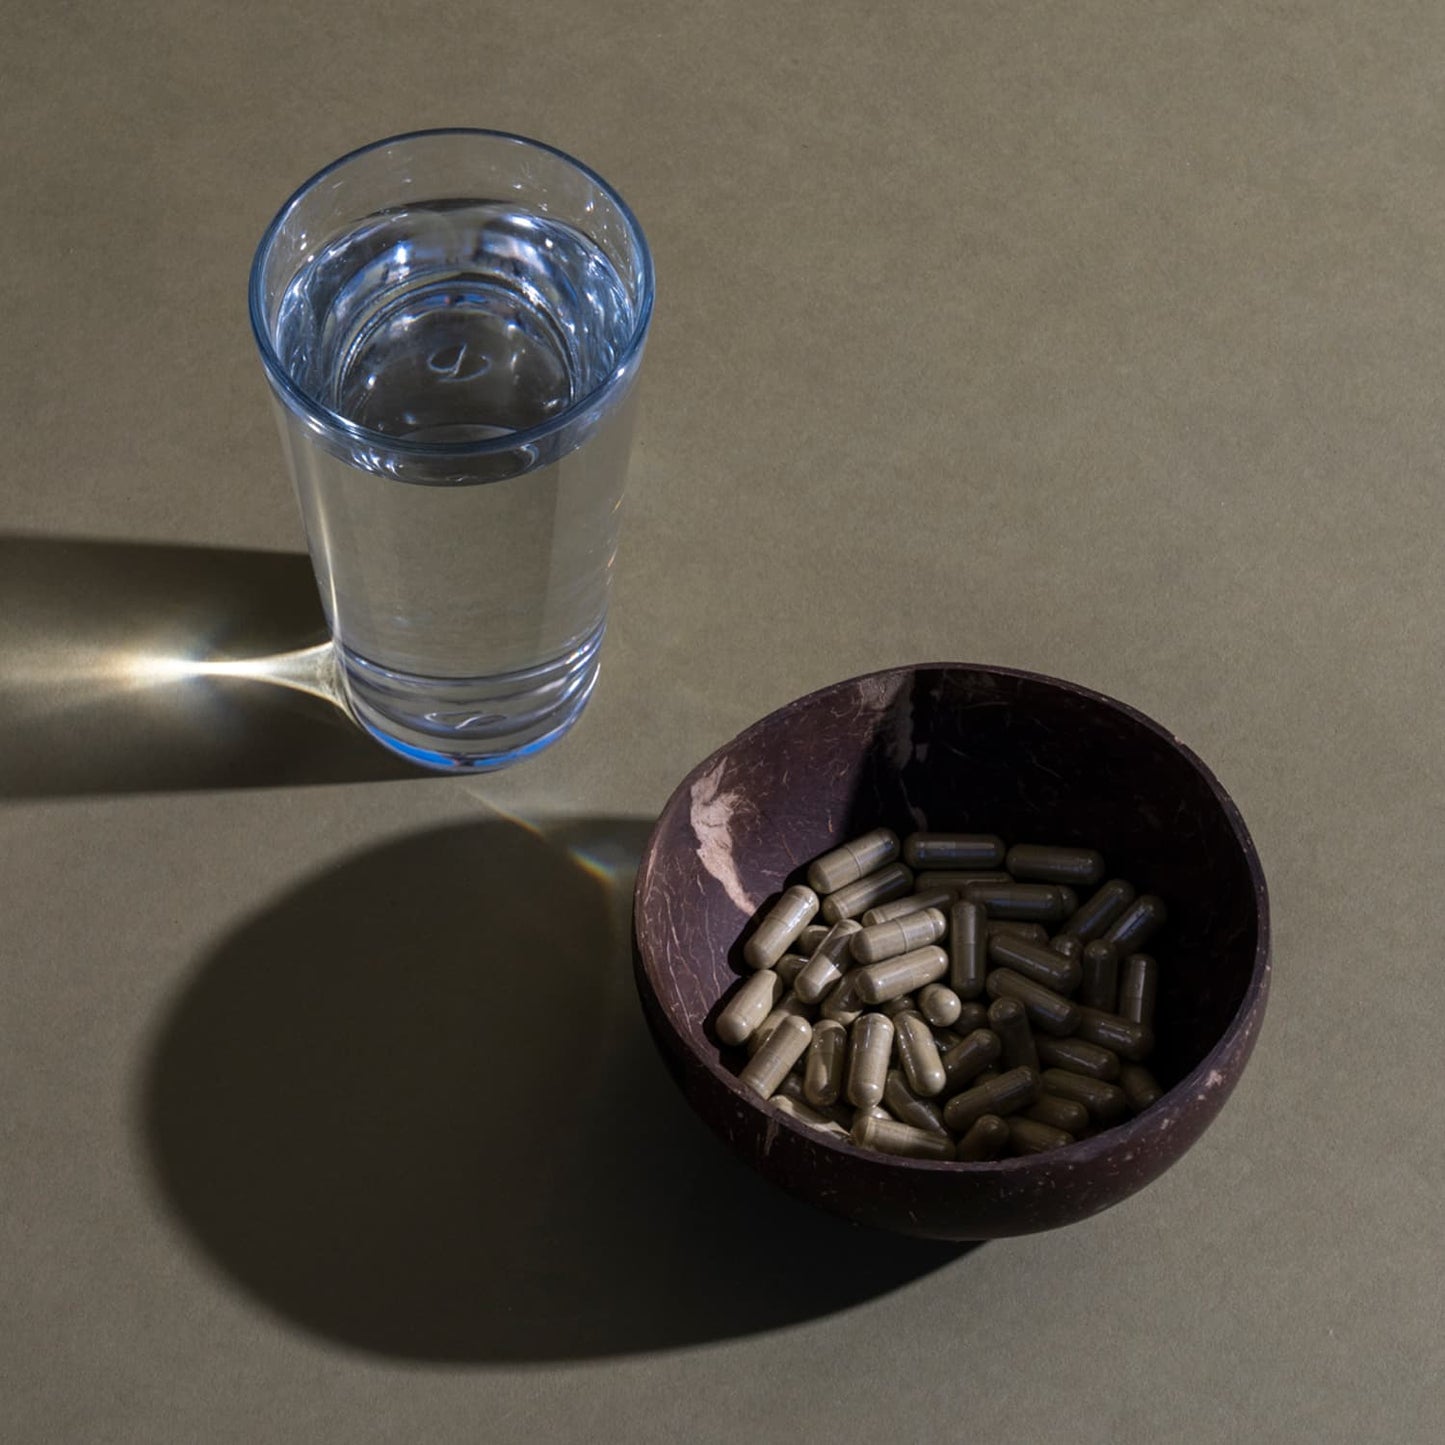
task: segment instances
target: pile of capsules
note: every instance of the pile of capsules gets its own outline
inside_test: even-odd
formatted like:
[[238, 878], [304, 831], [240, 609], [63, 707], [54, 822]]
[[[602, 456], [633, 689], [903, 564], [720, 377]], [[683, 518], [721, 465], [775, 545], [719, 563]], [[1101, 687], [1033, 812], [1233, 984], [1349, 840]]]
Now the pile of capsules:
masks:
[[721, 1044], [748, 1050], [739, 1082], [803, 1125], [881, 1152], [917, 1159], [975, 1161], [1048, 1151], [1105, 1129], [1153, 1104], [1162, 1091], [1143, 1064], [1152, 1050], [1157, 964], [1142, 948], [1167, 918], [1164, 903], [1121, 879], [1106, 880], [1103, 856], [1094, 849], [1021, 844], [1009, 848], [996, 835], [915, 833], [903, 840], [880, 828], [819, 857], [808, 867], [807, 884], [791, 887], [758, 918], [742, 952], [751, 970], [718, 1012], [714, 1029]]

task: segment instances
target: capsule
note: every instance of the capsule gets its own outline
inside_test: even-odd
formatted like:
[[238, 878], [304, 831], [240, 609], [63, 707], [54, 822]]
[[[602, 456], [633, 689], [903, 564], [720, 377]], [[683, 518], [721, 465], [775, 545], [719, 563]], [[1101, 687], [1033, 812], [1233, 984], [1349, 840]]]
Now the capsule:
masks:
[[956, 899], [965, 887], [973, 884], [998, 883], [1012, 882], [1010, 874], [999, 871], [975, 870], [929, 870], [918, 873], [915, 881], [918, 889], [930, 889], [947, 890]]
[[989, 1028], [978, 1028], [940, 1055], [946, 1078], [945, 1090], [956, 1094], [975, 1081], [982, 1070], [995, 1063], [1001, 1057], [1001, 1040]]
[[1122, 1017], [1149, 1028], [1153, 1026], [1158, 980], [1157, 963], [1152, 956], [1135, 952], [1124, 959], [1120, 973], [1118, 1012]]
[[962, 901], [953, 905], [950, 914], [950, 948], [951, 958], [949, 981], [951, 988], [963, 1001], [974, 999], [984, 991], [987, 966], [986, 943], [986, 911], [980, 903]]
[[1079, 1022], [1074, 1032], [1083, 1040], [1110, 1049], [1122, 1058], [1135, 1062], [1141, 1062], [1147, 1058], [1153, 1047], [1153, 1029], [1115, 1014], [1087, 1007], [1079, 1007]]
[[865, 834], [815, 859], [809, 867], [807, 877], [809, 885], [819, 894], [830, 894], [863, 878], [897, 859], [900, 851], [898, 838], [891, 830], [880, 828]]
[[821, 903], [822, 918], [833, 924], [847, 918], [855, 918], [876, 906], [907, 895], [913, 889], [913, 878], [911, 872], [901, 864], [893, 863], [830, 894]]
[[803, 1018], [789, 1015], [780, 1021], [740, 1073], [739, 1082], [765, 1100], [770, 1097], [808, 1047], [812, 1032], [811, 1025]]
[[817, 1003], [836, 983], [850, 967], [850, 947], [852, 940], [862, 929], [853, 920], [844, 920], [832, 926], [795, 981], [794, 987], [800, 998], [809, 1003]]
[[1118, 953], [1112, 944], [1100, 939], [1092, 941], [1085, 946], [1081, 963], [1080, 1002], [1090, 1007], [1113, 1011], [1117, 1002]]
[[891, 1067], [885, 1079], [883, 1104], [899, 1121], [940, 1134], [947, 1134], [940, 1106], [916, 1095], [909, 1087], [901, 1070]]
[[881, 1101], [892, 1049], [894, 1026], [892, 1020], [880, 1014], [866, 1012], [856, 1020], [851, 1028], [846, 1080], [846, 1096], [856, 1107], [865, 1108], [876, 1105]]
[[1047, 945], [1050, 950], [1075, 963], [1081, 965], [1084, 946], [1081, 941], [1072, 935], [1060, 933], [1047, 940]]
[[900, 918], [860, 929], [850, 940], [853, 957], [862, 964], [872, 964], [896, 957], [941, 939], [947, 930], [948, 924], [945, 915], [932, 907]]
[[770, 1014], [784, 990], [782, 980], [775, 971], [765, 968], [745, 978], [716, 1019], [716, 1033], [721, 1043], [731, 1046], [742, 1044]]
[[759, 1051], [774, 1028], [784, 1019], [790, 1017], [805, 1018], [807, 1013], [806, 1007], [791, 990], [783, 994], [773, 1009], [764, 1019], [746, 1038], [746, 1048], [751, 1056]]
[[950, 1138], [897, 1121], [879, 1119], [871, 1115], [861, 1113], [854, 1125], [852, 1135], [854, 1143], [861, 1147], [903, 1157], [932, 1160], [952, 1160], [955, 1156], [954, 1144]]
[[1000, 934], [1006, 934], [1041, 944], [1046, 943], [1049, 937], [1047, 929], [1041, 924], [1004, 920], [991, 920], [987, 923], [986, 930], [989, 939]]
[[1023, 1004], [1031, 1024], [1042, 1032], [1058, 1036], [1069, 1035], [1077, 1030], [1081, 1011], [1080, 1007], [1061, 995], [1008, 968], [997, 968], [990, 972], [986, 981], [986, 990], [991, 998], [1013, 997]]
[[999, 867], [1004, 862], [1005, 846], [1002, 840], [994, 835], [914, 832], [905, 839], [903, 845], [904, 862], [916, 869], [986, 869]]
[[754, 969], [770, 967], [782, 956], [819, 911], [819, 899], [812, 889], [799, 885], [787, 889], [763, 918], [743, 949], [744, 961]]
[[1154, 895], [1146, 894], [1138, 897], [1112, 924], [1103, 935], [1109, 942], [1113, 943], [1122, 957], [1139, 950], [1167, 920], [1167, 909], [1162, 900]]
[[894, 1043], [900, 1063], [911, 1088], [921, 1097], [934, 1097], [942, 1092], [946, 1084], [946, 1075], [929, 1024], [918, 1012], [906, 1011], [896, 1016]]
[[862, 1014], [866, 1006], [858, 993], [858, 984], [862, 970], [855, 968], [846, 973], [823, 998], [819, 1006], [820, 1016], [849, 1026]]
[[918, 993], [919, 1010], [930, 1025], [936, 1028], [946, 1028], [956, 1023], [962, 1013], [962, 1004], [957, 994], [950, 988], [940, 983], [925, 985]]
[[947, 909], [953, 903], [955, 896], [952, 890], [937, 888], [916, 892], [870, 909], [862, 915], [861, 922], [865, 928], [904, 917], [928, 908]]
[[805, 1098], [811, 1106], [835, 1105], [842, 1092], [847, 1060], [848, 1032], [843, 1025], [833, 1020], [821, 1019], [814, 1026], [805, 1066], [803, 1089]]
[[912, 992], [943, 977], [949, 971], [949, 957], [938, 945], [926, 945], [894, 958], [859, 968], [858, 995], [866, 1004], [876, 1005]]
[[1118, 1085], [1056, 1068], [1046, 1068], [1041, 1076], [1042, 1091], [1083, 1105], [1092, 1117], [1106, 1125], [1122, 1119], [1128, 1112], [1126, 1096]]
[[794, 948], [805, 960], [811, 957], [830, 930], [831, 925], [824, 923], [811, 923], [804, 928], [795, 943]]
[[988, 958], [994, 964], [1008, 968], [1060, 994], [1069, 995], [1078, 987], [1081, 975], [1080, 964], [1056, 953], [1049, 947], [1007, 934], [999, 934], [990, 938], [987, 947]]
[[1026, 1067], [1039, 1071], [1040, 1059], [1023, 1005], [1015, 998], [1002, 997], [995, 1000], [988, 1010], [989, 1028], [998, 1036], [1001, 1047], [1001, 1058], [1005, 1068]]
[[998, 1115], [986, 1114], [978, 1118], [958, 1142], [955, 1148], [955, 1158], [961, 1162], [980, 1162], [997, 1158], [1008, 1145], [1010, 1135], [1007, 1123]]
[[987, 1005], [978, 1001], [970, 1001], [962, 1004], [959, 1017], [952, 1027], [962, 1037], [977, 1029], [987, 1027]]
[[770, 1102], [782, 1113], [808, 1128], [832, 1137], [848, 1139], [849, 1131], [808, 1106], [780, 1093], [774, 1093]]
[[1138, 1064], [1129, 1064], [1120, 1069], [1119, 1082], [1130, 1108], [1137, 1113], [1149, 1107], [1162, 1096], [1162, 1089], [1148, 1069]]
[[1064, 923], [1060, 931], [1073, 935], [1086, 944], [1104, 933], [1134, 900], [1136, 891], [1126, 879], [1114, 879], [1105, 883], [1076, 910]]
[[1062, 919], [1072, 911], [1071, 892], [1061, 885], [1026, 883], [974, 883], [966, 884], [963, 890], [963, 899], [983, 904], [990, 918], [1045, 923]]
[[817, 1114], [841, 1128], [845, 1133], [851, 1128], [854, 1112], [852, 1108], [841, 1103], [830, 1105], [811, 1104], [806, 1097], [805, 1078], [795, 1071], [787, 1074], [778, 1086], [773, 1099], [787, 1098]]
[[1076, 1138], [1090, 1126], [1090, 1116], [1088, 1110], [1081, 1102], [1045, 1092], [1041, 1094], [1025, 1113], [1025, 1117], [1066, 1132]]
[[1046, 1067], [1055, 1067], [1107, 1081], [1118, 1079], [1121, 1069], [1119, 1057], [1110, 1050], [1075, 1037], [1057, 1038], [1042, 1036], [1035, 1040], [1040, 1061]]
[[1102, 855], [1094, 849], [1021, 844], [1009, 848], [1005, 861], [1006, 870], [1017, 879], [1081, 886], [1092, 886], [1100, 882], [1104, 874], [1104, 861]]
[[789, 952], [783, 955], [773, 967], [786, 988], [795, 987], [797, 976], [807, 964], [808, 958], [798, 953]]
[[1032, 1154], [1046, 1152], [1074, 1142], [1074, 1135], [1031, 1118], [1014, 1115], [1006, 1120], [1012, 1149], [1019, 1154]]
[[977, 1119], [986, 1114], [1007, 1115], [1031, 1105], [1039, 1093], [1040, 1079], [1036, 1072], [1026, 1068], [1017, 1068], [1001, 1074], [996, 1078], [955, 1095], [944, 1106], [945, 1124], [955, 1133], [965, 1133]]

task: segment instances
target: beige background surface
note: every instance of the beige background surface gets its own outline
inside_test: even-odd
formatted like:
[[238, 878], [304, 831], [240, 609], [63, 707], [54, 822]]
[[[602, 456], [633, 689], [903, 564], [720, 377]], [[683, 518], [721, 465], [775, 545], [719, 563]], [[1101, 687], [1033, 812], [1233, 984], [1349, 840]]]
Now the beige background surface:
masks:
[[[1429, 1442], [1445, 1432], [1441, 1079], [1441, 384], [1445, 345], [1445, 12], [1426, 4], [390, 3], [2, 4], [0, 23], [0, 416], [0, 1438], [21, 1442], [954, 1440]], [[939, 657], [1029, 666], [1124, 698], [1173, 728], [1215, 768], [1255, 832], [1277, 910], [1276, 988], [1258, 1055], [1219, 1124], [1172, 1173], [1124, 1206], [1071, 1230], [951, 1255], [847, 1232], [770, 1191], [729, 1159], [675, 1098], [638, 1024], [625, 951], [628, 864], [675, 781], [738, 728], [804, 690], [871, 667]], [[138, 657], [217, 656], [314, 640], [317, 614], [243, 307], [250, 250], [280, 199], [326, 160], [375, 136], [435, 124], [481, 124], [540, 136], [584, 158], [623, 189], [652, 237], [660, 287], [613, 619], [598, 694], [576, 733], [533, 767], [481, 783], [405, 777], [303, 698], [233, 684], [144, 685]]]

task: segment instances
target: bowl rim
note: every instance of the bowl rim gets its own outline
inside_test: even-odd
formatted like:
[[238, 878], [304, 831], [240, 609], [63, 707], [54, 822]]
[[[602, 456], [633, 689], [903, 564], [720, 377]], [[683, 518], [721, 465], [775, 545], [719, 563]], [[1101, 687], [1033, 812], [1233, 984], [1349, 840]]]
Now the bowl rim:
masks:
[[[940, 1174], [985, 1175], [1035, 1172], [1061, 1163], [1067, 1166], [1089, 1163], [1135, 1144], [1158, 1128], [1163, 1102], [1192, 1092], [1201, 1103], [1212, 1090], [1222, 1089], [1221, 1106], [1242, 1072], [1260, 1026], [1272, 968], [1268, 889], [1258, 852], [1236, 804], [1210, 768], [1180, 737], [1134, 706], [1085, 685], [1027, 669], [985, 663], [918, 662], [852, 675], [797, 697], [766, 714], [709, 753], [673, 789], [655, 821], [641, 855], [633, 892], [633, 935], [636, 952], [652, 998], [670, 1030], [686, 1045], [686, 1040], [674, 1021], [672, 1005], [658, 993], [650, 946], [642, 939], [638, 925], [644, 892], [649, 888], [663, 823], [690, 796], [693, 785], [735, 747], [831, 693], [869, 683], [881, 683], [928, 671], [956, 671], [1023, 680], [1059, 689], [1116, 712], [1160, 738], [1198, 774], [1221, 809], [1244, 859], [1253, 894], [1257, 936], [1251, 970], [1238, 1006], [1215, 1044], [1192, 1070], [1134, 1118], [1052, 1151], [985, 1161], [922, 1160], [864, 1150], [845, 1137], [807, 1128], [740, 1085], [713, 1052], [687, 1049], [733, 1097], [758, 1112], [761, 1118], [812, 1146], [830, 1149], [861, 1163]], [[1218, 1065], [1243, 1043], [1244, 1054], [1232, 1076]]]

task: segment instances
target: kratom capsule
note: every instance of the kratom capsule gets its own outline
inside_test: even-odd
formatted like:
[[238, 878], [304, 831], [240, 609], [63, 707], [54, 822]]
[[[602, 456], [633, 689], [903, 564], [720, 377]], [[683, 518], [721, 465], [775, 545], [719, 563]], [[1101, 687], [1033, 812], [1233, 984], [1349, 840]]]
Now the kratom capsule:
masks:
[[772, 1031], [783, 1019], [790, 1017], [807, 1018], [807, 1008], [797, 997], [795, 992], [790, 990], [783, 995], [772, 1010], [764, 1019], [746, 1038], [746, 1046], [750, 1055], [756, 1054], [761, 1048]]
[[1138, 951], [1167, 920], [1167, 910], [1162, 900], [1155, 895], [1146, 894], [1140, 896], [1112, 923], [1103, 936], [1115, 946], [1121, 957]]
[[1065, 886], [1059, 885], [1009, 882], [1005, 883], [982, 883], [972, 882], [963, 887], [964, 900], [983, 904], [990, 918], [1045, 923], [1064, 918], [1073, 910], [1072, 894]]
[[959, 1092], [975, 1081], [980, 1073], [1001, 1057], [1001, 1043], [997, 1035], [987, 1028], [980, 1028], [973, 1031], [957, 1044], [945, 1050], [941, 1056], [946, 1078], [945, 1089], [950, 1092]]
[[816, 1106], [836, 1104], [841, 1096], [846, 1068], [848, 1041], [847, 1028], [833, 1020], [822, 1019], [815, 1024], [806, 1058], [803, 1089], [807, 1103]]
[[915, 832], [905, 839], [903, 845], [904, 862], [916, 869], [980, 869], [995, 868], [1002, 864], [1005, 856], [1005, 844], [995, 835]]
[[718, 1015], [716, 1022], [716, 1033], [722, 1043], [733, 1046], [743, 1043], [770, 1014], [783, 992], [783, 982], [774, 970], [766, 969], [757, 971], [742, 981], [727, 1004]]
[[1009, 1129], [1004, 1119], [996, 1115], [986, 1114], [977, 1119], [956, 1145], [955, 1158], [961, 1162], [980, 1162], [997, 1158], [1007, 1146], [1009, 1141]]
[[861, 1147], [903, 1157], [932, 1160], [952, 1160], [955, 1155], [954, 1144], [947, 1135], [941, 1135], [900, 1122], [881, 1120], [871, 1115], [861, 1114], [854, 1125], [852, 1135], [854, 1143]]
[[962, 1001], [974, 999], [984, 991], [987, 967], [986, 944], [986, 911], [981, 903], [962, 901], [954, 904], [950, 912], [950, 955], [949, 985]]
[[913, 889], [913, 878], [911, 872], [901, 864], [893, 863], [828, 895], [821, 904], [822, 917], [831, 923], [857, 917], [875, 906], [907, 895]]
[[800, 998], [807, 1003], [817, 1003], [850, 968], [850, 948], [852, 941], [861, 931], [860, 925], [851, 920], [844, 920], [832, 926], [796, 979], [794, 987]]
[[927, 1021], [936, 1028], [947, 1028], [958, 1020], [962, 1011], [962, 1004], [957, 994], [951, 989], [940, 983], [925, 985], [918, 993], [919, 1010]]
[[852, 1024], [848, 1057], [846, 1091], [848, 1099], [856, 1106], [864, 1108], [876, 1105], [881, 1101], [891, 1055], [894, 1032], [893, 1021], [878, 1013], [864, 1013]]
[[1153, 1047], [1153, 1033], [1151, 1028], [1115, 1014], [1087, 1007], [1080, 1007], [1078, 1023], [1074, 1031], [1079, 1038], [1111, 1050], [1124, 1059], [1139, 1063], [1147, 1058]]
[[934, 1103], [919, 1097], [910, 1089], [901, 1070], [893, 1068], [888, 1071], [884, 1087], [883, 1104], [899, 1121], [940, 1134], [947, 1134], [940, 1107]]
[[915, 882], [919, 889], [948, 890], [956, 899], [966, 886], [977, 883], [1007, 883], [1012, 881], [1009, 874], [999, 871], [977, 870], [929, 870], [917, 874]]
[[1008, 934], [996, 934], [989, 938], [987, 948], [988, 958], [993, 964], [1006, 967], [1060, 994], [1071, 994], [1078, 986], [1082, 972], [1079, 963], [1060, 955], [1047, 946]]
[[1094, 849], [1021, 844], [1009, 848], [1005, 861], [1006, 870], [1016, 879], [1084, 886], [1096, 885], [1103, 877], [1104, 863], [1102, 855]]
[[1110, 1050], [1075, 1037], [1057, 1038], [1040, 1036], [1035, 1041], [1040, 1061], [1046, 1067], [1056, 1067], [1107, 1081], [1120, 1077], [1121, 1069], [1119, 1057]]
[[1069, 1035], [1077, 1030], [1081, 1011], [1080, 1007], [1061, 995], [1008, 968], [996, 968], [987, 975], [986, 990], [991, 998], [1010, 997], [1017, 999], [1024, 1007], [1030, 1022], [1037, 1030], [1057, 1036]]
[[1083, 1105], [1092, 1116], [1104, 1124], [1116, 1122], [1127, 1114], [1128, 1106], [1123, 1090], [1117, 1085], [1057, 1068], [1046, 1068], [1041, 1075], [1041, 1088], [1048, 1093]]
[[1074, 1142], [1074, 1135], [1031, 1118], [1012, 1115], [1006, 1121], [1010, 1138], [1010, 1145], [1018, 1154], [1030, 1154], [1046, 1152]]
[[865, 877], [899, 858], [899, 840], [891, 830], [880, 827], [816, 858], [809, 867], [807, 877], [810, 886], [819, 894], [830, 894]]
[[1008, 1115], [1033, 1103], [1039, 1092], [1039, 1074], [1027, 1068], [1017, 1068], [1001, 1074], [996, 1078], [955, 1095], [944, 1107], [945, 1124], [955, 1133], [965, 1133], [976, 1120], [986, 1114]]
[[770, 1102], [781, 1112], [808, 1128], [830, 1136], [845, 1139], [849, 1137], [849, 1131], [808, 1106], [780, 1093], [774, 1093]]
[[1066, 1132], [1076, 1138], [1090, 1126], [1090, 1116], [1086, 1107], [1078, 1101], [1045, 1092], [1025, 1112], [1025, 1117]]
[[851, 1127], [854, 1111], [851, 1107], [841, 1103], [829, 1105], [812, 1104], [807, 1099], [804, 1078], [795, 1071], [786, 1075], [779, 1084], [773, 1099], [787, 1098], [811, 1110], [839, 1127], [846, 1133]]
[[1129, 1064], [1120, 1069], [1119, 1082], [1129, 1105], [1136, 1113], [1146, 1109], [1161, 1097], [1162, 1089], [1148, 1069], [1136, 1064]]
[[791, 988], [795, 986], [797, 976], [808, 962], [808, 958], [798, 953], [790, 953], [783, 955], [774, 966], [774, 970], [783, 982], [785, 988]]
[[1156, 961], [1152, 956], [1135, 952], [1124, 959], [1120, 973], [1118, 1012], [1122, 1017], [1149, 1028], [1153, 1026], [1158, 977]]
[[1126, 879], [1114, 879], [1105, 883], [1065, 921], [1060, 931], [1073, 935], [1086, 944], [1104, 933], [1134, 900], [1136, 891]]
[[896, 1016], [894, 1042], [903, 1071], [913, 1092], [922, 1097], [934, 1097], [942, 1092], [947, 1082], [944, 1068], [927, 1021], [918, 1013], [906, 1011]]
[[948, 922], [943, 913], [932, 907], [900, 918], [860, 929], [850, 940], [853, 957], [863, 964], [877, 963], [941, 940], [948, 929]]
[[948, 909], [954, 900], [954, 893], [949, 889], [936, 888], [921, 892], [916, 892], [870, 909], [862, 915], [861, 922], [865, 928], [894, 920], [928, 908]]
[[866, 1007], [858, 992], [858, 984], [862, 969], [855, 968], [846, 973], [823, 998], [819, 1006], [820, 1016], [850, 1026], [862, 1013]]
[[1047, 940], [1047, 945], [1052, 951], [1073, 962], [1081, 965], [1084, 946], [1081, 941], [1072, 935], [1060, 933]]
[[769, 1098], [808, 1047], [812, 1032], [811, 1026], [804, 1018], [789, 1016], [782, 1019], [770, 1032], [762, 1045], [739, 1074], [739, 1082], [765, 1100]]
[[917, 1002], [914, 994], [906, 994], [896, 998], [888, 1000], [877, 1006], [879, 1011], [891, 1018], [896, 1019], [900, 1014], [910, 1011], [917, 1011]]
[[943, 977], [949, 970], [949, 957], [938, 945], [926, 945], [894, 958], [858, 969], [858, 995], [865, 1003], [876, 1005], [912, 992]]
[[771, 966], [783, 955], [819, 910], [819, 897], [809, 888], [798, 885], [787, 889], [763, 918], [743, 949], [744, 960], [750, 966], [757, 969]]
[[1049, 937], [1047, 929], [1041, 924], [1004, 920], [990, 920], [986, 926], [987, 937], [991, 939], [998, 934], [1006, 934], [1032, 942], [1043, 944], [1047, 942]]
[[1001, 1048], [1001, 1058], [1005, 1068], [1027, 1067], [1037, 1071], [1040, 1066], [1040, 1058], [1023, 1006], [1017, 999], [1004, 997], [994, 1000], [988, 1011], [989, 1029], [998, 1036]]
[[978, 1001], [962, 1002], [959, 1017], [952, 1026], [953, 1030], [962, 1037], [977, 1029], [987, 1027], [987, 1005]]
[[794, 948], [805, 959], [810, 958], [830, 930], [831, 925], [824, 923], [813, 923], [806, 926], [795, 942]]
[[1118, 992], [1118, 954], [1113, 944], [1101, 939], [1089, 942], [1084, 950], [1081, 966], [1080, 1002], [1090, 1007], [1111, 1011], [1116, 1007]]

